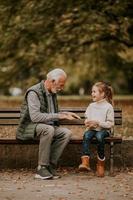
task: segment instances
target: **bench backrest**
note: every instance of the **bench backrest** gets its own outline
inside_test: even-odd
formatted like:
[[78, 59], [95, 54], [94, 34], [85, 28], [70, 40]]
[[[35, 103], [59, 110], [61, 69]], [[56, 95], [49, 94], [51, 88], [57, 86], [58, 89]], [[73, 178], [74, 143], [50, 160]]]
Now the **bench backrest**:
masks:
[[[18, 108], [2, 108], [4, 109], [0, 109], [0, 125], [2, 126], [7, 125], [5, 126], [10, 125], [18, 125], [20, 116], [20, 109]], [[76, 108], [68, 107], [66, 108], [61, 108], [60, 111], [68, 111], [76, 113], [81, 117], [81, 120], [75, 119], [70, 121], [66, 120], [62, 120], [59, 122], [63, 125], [84, 125], [84, 115], [86, 108], [82, 108], [78, 107]], [[115, 125], [122, 125], [122, 109], [118, 108], [114, 108], [114, 112], [115, 116], [114, 114]]]

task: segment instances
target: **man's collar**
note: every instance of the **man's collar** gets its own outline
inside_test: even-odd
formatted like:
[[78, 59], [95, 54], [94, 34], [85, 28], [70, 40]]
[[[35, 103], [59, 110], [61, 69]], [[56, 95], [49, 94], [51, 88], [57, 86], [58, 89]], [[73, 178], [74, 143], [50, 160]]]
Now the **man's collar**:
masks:
[[45, 87], [44, 80], [42, 80], [41, 83], [41, 85], [43, 92], [44, 93], [48, 96], [55, 96], [57, 94], [49, 92], [47, 88]]

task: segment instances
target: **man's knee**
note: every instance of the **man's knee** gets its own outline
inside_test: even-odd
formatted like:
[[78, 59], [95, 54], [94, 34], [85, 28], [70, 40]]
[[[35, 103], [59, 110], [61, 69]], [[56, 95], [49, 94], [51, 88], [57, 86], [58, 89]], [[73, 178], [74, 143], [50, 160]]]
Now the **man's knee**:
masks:
[[67, 135], [68, 138], [71, 138], [72, 134], [72, 131], [70, 130], [68, 130]]
[[64, 134], [63, 134], [65, 138], [69, 138], [70, 139], [72, 135], [72, 131], [66, 128], [64, 128], [63, 131]]
[[38, 124], [36, 130], [38, 136], [46, 136], [47, 135], [49, 137], [53, 137], [54, 135], [54, 131], [55, 131], [53, 126], [48, 125], [44, 124]]

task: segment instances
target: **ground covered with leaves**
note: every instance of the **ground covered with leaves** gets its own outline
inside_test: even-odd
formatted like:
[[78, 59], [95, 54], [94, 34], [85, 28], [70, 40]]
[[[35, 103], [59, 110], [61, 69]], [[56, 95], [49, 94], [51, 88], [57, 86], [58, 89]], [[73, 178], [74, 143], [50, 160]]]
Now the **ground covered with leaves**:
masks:
[[79, 173], [74, 169], [60, 169], [59, 171], [62, 175], [61, 179], [55, 180], [40, 180], [34, 179], [35, 170], [29, 171], [21, 169], [22, 170], [12, 170], [0, 171], [0, 199], [5, 200], [30, 200], [28, 199], [36, 200], [40, 199], [47, 200], [68, 200], [73, 199], [80, 200], [78, 199], [87, 200], [85, 199], [92, 200], [133, 200], [133, 192], [132, 188], [133, 182], [133, 169], [127, 170], [123, 172], [116, 172], [115, 176], [111, 176], [107, 175], [103, 178], [99, 178], [93, 173], [88, 174], [83, 173]]

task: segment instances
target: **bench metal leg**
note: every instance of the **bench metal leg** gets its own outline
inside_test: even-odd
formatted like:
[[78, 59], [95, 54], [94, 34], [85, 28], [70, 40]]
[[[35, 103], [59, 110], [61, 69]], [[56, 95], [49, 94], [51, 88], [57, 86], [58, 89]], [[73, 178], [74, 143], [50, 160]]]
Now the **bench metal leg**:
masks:
[[111, 142], [110, 145], [110, 174], [113, 174], [114, 170], [114, 142]]
[[121, 169], [124, 170], [126, 168], [125, 165], [124, 157], [122, 151], [122, 142], [120, 145], [120, 151], [121, 163], [122, 164], [121, 167], [122, 165]]

